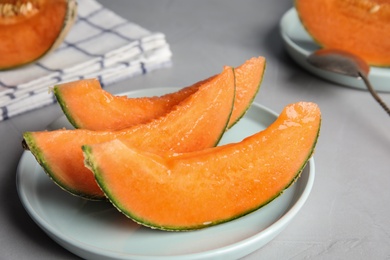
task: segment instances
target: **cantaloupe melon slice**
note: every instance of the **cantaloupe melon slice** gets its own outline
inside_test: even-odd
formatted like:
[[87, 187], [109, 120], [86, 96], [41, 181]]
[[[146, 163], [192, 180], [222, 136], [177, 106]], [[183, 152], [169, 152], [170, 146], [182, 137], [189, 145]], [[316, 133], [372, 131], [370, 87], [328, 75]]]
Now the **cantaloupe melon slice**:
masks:
[[236, 93], [232, 115], [228, 124], [228, 128], [230, 128], [239, 121], [240, 118], [243, 117], [248, 110], [260, 89], [266, 67], [266, 61], [264, 57], [253, 57], [235, 69], [235, 77]]
[[[165, 115], [175, 106], [198, 90], [199, 86], [213, 79], [211, 78], [197, 83], [189, 87], [186, 87], [176, 92], [159, 97], [156, 96], [152, 97], [128, 98], [127, 96], [115, 96], [103, 89], [97, 79], [86, 79], [62, 84], [55, 86], [53, 90], [57, 100], [68, 120], [75, 128], [94, 130], [112, 130], [112, 131], [124, 129], [139, 124], [146, 123], [155, 118]], [[99, 114], [99, 117], [94, 116]]]
[[[214, 76], [202, 81], [198, 82], [191, 86], [182, 89], [176, 92], [159, 97], [129, 98], [124, 96], [116, 96], [101, 88], [99, 81], [95, 79], [89, 79], [61, 84], [54, 87], [54, 93], [61, 107], [69, 121], [75, 128], [79, 128], [93, 130], [120, 130], [138, 124], [147, 122], [153, 119], [164, 115], [170, 111], [173, 107], [198, 90], [199, 86], [213, 79]], [[250, 106], [259, 90], [263, 77], [266, 65], [266, 61], [264, 57], [255, 57], [248, 60], [235, 69], [236, 91], [236, 97], [232, 115], [229, 124], [229, 128], [235, 124], [244, 114]], [[96, 117], [97, 113], [100, 117]]]
[[26, 147], [32, 152], [38, 162], [55, 182], [66, 191], [85, 198], [96, 199], [105, 199], [103, 192], [98, 187], [91, 171], [84, 167], [81, 145], [104, 142], [119, 138], [132, 145], [148, 151], [159, 152], [167, 151], [172, 152], [185, 152], [199, 150], [216, 145], [224, 132], [230, 117], [235, 97], [234, 74], [233, 69], [226, 66], [222, 73], [199, 87], [198, 91], [183, 101], [167, 114], [145, 124], [140, 124], [130, 128], [118, 131], [96, 131], [80, 129], [72, 130], [63, 130], [32, 132], [27, 132], [23, 135]]
[[96, 180], [111, 202], [123, 213], [142, 225], [165, 230], [183, 230], [200, 229], [237, 218], [255, 210], [268, 203], [277, 197], [298, 178], [314, 150], [320, 130], [321, 115], [318, 107], [315, 103], [299, 102], [286, 107], [275, 122], [266, 129], [240, 142], [194, 152], [169, 155], [159, 155], [125, 144], [119, 139], [105, 143], [83, 146], [86, 165], [94, 172]]
[[306, 30], [321, 47], [331, 49], [338, 49], [350, 52], [362, 58], [371, 65], [378, 66], [390, 66], [390, 1], [386, 0], [295, 0], [295, 6], [301, 21]]

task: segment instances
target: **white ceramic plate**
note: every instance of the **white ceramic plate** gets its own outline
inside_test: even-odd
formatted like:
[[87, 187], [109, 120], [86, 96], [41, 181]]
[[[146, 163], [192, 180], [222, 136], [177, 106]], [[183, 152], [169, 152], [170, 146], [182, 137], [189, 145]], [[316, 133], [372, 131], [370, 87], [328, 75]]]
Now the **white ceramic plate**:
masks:
[[[65, 248], [82, 258], [91, 259], [189, 259], [236, 259], [245, 256], [262, 247], [279, 234], [299, 211], [309, 196], [314, 180], [314, 160], [312, 157], [298, 181], [288, 189], [278, 198], [266, 206], [250, 214], [230, 222], [201, 230], [186, 232], [170, 232], [154, 230], [140, 226], [124, 216], [115, 209], [107, 202], [93, 202], [72, 196], [62, 190], [52, 182], [35, 160], [30, 152], [26, 152], [22, 155], [17, 172], [17, 187], [20, 198], [25, 208], [32, 218], [48, 235]], [[276, 114], [263, 106], [254, 103], [247, 114], [230, 130], [223, 137], [221, 143], [236, 142], [266, 127], [276, 119]], [[167, 89], [149, 89], [128, 93], [129, 96], [147, 96], [163, 94], [174, 90]], [[53, 128], [68, 125], [66, 119], [62, 117], [54, 123]]]
[[[300, 21], [297, 12], [295, 8], [292, 8], [284, 14], [280, 22], [280, 32], [286, 49], [290, 56], [301, 66], [310, 72], [322, 78], [342, 85], [360, 89], [366, 89], [366, 88], [362, 80], [361, 80], [331, 72], [321, 70], [309, 64], [306, 59], [312, 52], [320, 48], [312, 39], [303, 26]], [[369, 78], [373, 86], [377, 91], [390, 92], [390, 68], [371, 67], [369, 75]]]

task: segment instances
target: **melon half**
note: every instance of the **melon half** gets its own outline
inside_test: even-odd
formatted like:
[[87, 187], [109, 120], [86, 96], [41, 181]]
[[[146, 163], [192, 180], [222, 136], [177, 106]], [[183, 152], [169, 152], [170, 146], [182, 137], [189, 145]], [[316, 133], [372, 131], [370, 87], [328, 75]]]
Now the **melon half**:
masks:
[[299, 17], [304, 27], [307, 31], [320, 46], [327, 49], [336, 49], [353, 53], [363, 59], [369, 64], [375, 66], [390, 66], [390, 1], [386, 0], [295, 0], [295, 7]]

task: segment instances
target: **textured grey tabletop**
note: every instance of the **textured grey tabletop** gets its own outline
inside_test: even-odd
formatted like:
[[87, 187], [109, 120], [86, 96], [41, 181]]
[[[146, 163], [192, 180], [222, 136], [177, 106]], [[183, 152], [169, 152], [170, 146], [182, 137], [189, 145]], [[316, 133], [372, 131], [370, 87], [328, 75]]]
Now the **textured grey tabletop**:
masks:
[[[390, 156], [390, 121], [388, 115], [379, 108], [368, 92], [340, 86], [316, 77], [302, 69], [289, 57], [283, 46], [278, 27], [281, 16], [292, 7], [292, 1], [254, 0], [233, 1], [229, 0], [191, 1], [167, 0], [154, 1], [150, 0], [136, 1], [125, 0], [99, 1], [118, 14], [153, 31], [164, 32], [173, 52], [172, 67], [123, 81], [106, 88], [114, 94], [134, 89], [160, 87], [184, 87], [216, 73], [226, 64], [236, 66], [253, 56], [265, 56], [267, 60], [266, 74], [260, 92], [255, 101], [277, 112], [289, 103], [303, 100], [316, 102], [322, 110], [323, 122], [321, 134], [315, 153], [316, 175], [314, 186], [307, 202], [286, 229], [267, 245], [249, 255], [244, 259], [390, 259]], [[23, 207], [19, 199], [15, 183], [15, 174], [22, 151], [21, 141], [23, 131], [40, 130], [62, 114], [57, 104], [0, 122], [0, 186], [0, 259], [80, 259], [47, 236], [33, 221]], [[382, 98], [390, 104], [390, 93], [382, 93]]]

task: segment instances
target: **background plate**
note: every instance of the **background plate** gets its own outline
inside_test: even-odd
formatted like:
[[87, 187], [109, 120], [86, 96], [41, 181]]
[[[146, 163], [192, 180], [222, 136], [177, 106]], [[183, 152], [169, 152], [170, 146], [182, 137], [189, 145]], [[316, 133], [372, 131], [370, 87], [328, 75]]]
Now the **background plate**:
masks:
[[[342, 85], [360, 89], [366, 89], [366, 88], [362, 80], [319, 69], [309, 64], [306, 59], [311, 53], [320, 48], [312, 39], [301, 23], [295, 8], [292, 8], [284, 14], [280, 22], [280, 32], [286, 49], [289, 54], [297, 63], [310, 72], [322, 78]], [[377, 91], [390, 92], [390, 68], [371, 67], [369, 75], [369, 79], [374, 87]]]
[[[69, 195], [53, 183], [38, 164], [30, 152], [26, 151], [22, 156], [17, 171], [17, 187], [20, 198], [25, 208], [32, 218], [48, 235], [65, 248], [82, 258], [91, 259], [215, 259], [236, 259], [247, 255], [260, 248], [280, 233], [299, 211], [309, 196], [314, 180], [314, 159], [311, 158], [298, 181], [270, 204], [250, 214], [230, 222], [201, 230], [186, 232], [169, 232], [149, 229], [135, 223], [120, 213], [107, 202], [97, 202], [89, 201]], [[243, 118], [230, 130], [223, 137], [220, 144], [240, 141], [245, 137], [265, 128], [276, 119], [276, 114], [263, 106], [254, 103], [251, 108]], [[166, 88], [159, 89], [148, 89], [125, 93], [130, 96], [146, 96], [159, 95], [177, 90]], [[69, 124], [64, 116], [52, 123], [51, 127], [62, 127]]]

